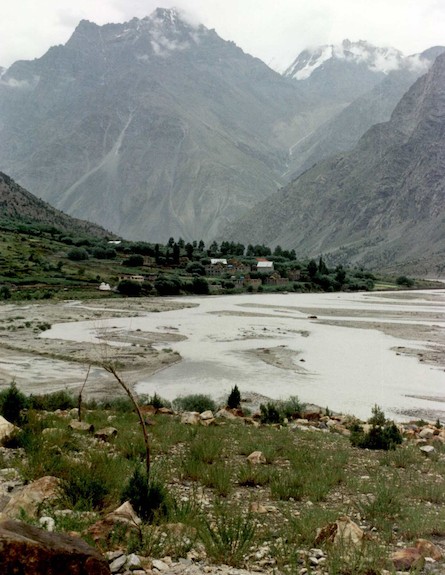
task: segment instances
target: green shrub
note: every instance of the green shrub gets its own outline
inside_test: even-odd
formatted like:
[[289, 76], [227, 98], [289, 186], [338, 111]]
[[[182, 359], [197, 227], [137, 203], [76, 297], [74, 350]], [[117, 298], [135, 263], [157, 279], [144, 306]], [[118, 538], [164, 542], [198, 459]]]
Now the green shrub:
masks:
[[144, 261], [144, 257], [141, 255], [137, 254], [133, 254], [122, 262], [122, 265], [128, 267], [140, 267], [143, 265]]
[[241, 399], [241, 395], [237, 385], [235, 385], [232, 389], [228, 397], [227, 404], [227, 406], [231, 409], [236, 409], [240, 407]]
[[414, 280], [411, 279], [404, 275], [397, 277], [396, 282], [397, 285], [402, 286], [408, 287], [413, 287], [414, 283], [415, 283]]
[[67, 255], [68, 259], [72, 260], [73, 261], [81, 261], [89, 259], [89, 257], [88, 253], [84, 248], [76, 247], [68, 251]]
[[29, 398], [29, 408], [36, 410], [54, 411], [58, 409], [65, 410], [71, 409], [77, 406], [77, 399], [67, 391], [61, 390], [53, 393], [42, 395], [35, 395], [31, 394]]
[[182, 396], [177, 398], [172, 402], [175, 408], [180, 411], [195, 411], [201, 413], [208, 410], [215, 411], [216, 405], [212, 398], [210, 396], [203, 394], [190, 394], [192, 395]]
[[170, 403], [169, 401], [162, 398], [156, 393], [154, 393], [154, 396], [140, 397], [140, 402], [146, 405], [150, 405], [157, 409], [159, 409], [163, 407], [170, 407]]
[[199, 277], [194, 277], [191, 286], [189, 287], [189, 291], [193, 293], [201, 295], [205, 295], [209, 294], [209, 286], [207, 281], [204, 277], [198, 276]]
[[128, 499], [136, 512], [143, 520], [152, 522], [154, 518], [167, 515], [168, 511], [168, 496], [165, 487], [158, 481], [148, 479], [146, 472], [141, 470], [141, 468], [136, 467], [130, 479], [122, 492], [121, 499], [122, 503]]
[[218, 502], [215, 506], [214, 521], [209, 521], [208, 517], [203, 517], [199, 532], [200, 537], [204, 545], [208, 558], [216, 563], [224, 563], [235, 567], [243, 565], [244, 558], [254, 541], [256, 531], [255, 522], [250, 514], [244, 515], [236, 508]]
[[261, 416], [260, 419], [261, 423], [268, 424], [279, 424], [283, 422], [283, 417], [278, 408], [274, 403], [269, 402], [265, 405], [260, 403], [260, 412]]
[[280, 407], [282, 412], [285, 417], [289, 419], [293, 419], [301, 417], [302, 413], [304, 410], [304, 405], [297, 396], [290, 396], [287, 400], [283, 401]]
[[63, 494], [62, 499], [64, 504], [78, 511], [86, 511], [99, 510], [104, 507], [105, 501], [108, 494], [108, 489], [102, 477], [96, 475], [88, 466], [78, 464], [68, 478], [62, 480], [62, 488]]
[[12, 298], [11, 297], [11, 292], [8, 286], [0, 286], [0, 299], [4, 300]]
[[375, 404], [373, 408], [372, 409], [372, 416], [368, 419], [368, 423], [374, 426], [384, 426], [386, 422], [386, 418], [384, 413], [382, 409], [377, 405]]
[[387, 420], [382, 410], [376, 404], [372, 410], [373, 416], [367, 421], [372, 425], [368, 432], [364, 431], [363, 427], [356, 422], [350, 427], [351, 433], [350, 440], [352, 445], [356, 447], [377, 450], [386, 450], [395, 449], [396, 445], [402, 444], [403, 438], [399, 430], [393, 421]]
[[0, 394], [0, 412], [3, 417], [10, 422], [17, 425], [21, 424], [23, 419], [22, 414], [22, 410], [28, 407], [28, 398], [21, 392], [17, 388], [15, 382], [12, 382], [7, 390], [2, 391]]
[[285, 470], [277, 474], [273, 477], [270, 483], [271, 494], [273, 498], [280, 500], [286, 501], [292, 498], [292, 499], [297, 501], [302, 499], [305, 494], [305, 483], [303, 475], [298, 470]]
[[181, 286], [181, 283], [178, 278], [159, 278], [155, 281], [154, 286], [156, 290], [160, 296], [179, 295]]
[[131, 280], [125, 279], [120, 281], [117, 287], [118, 292], [123, 295], [130, 297], [137, 297], [141, 295], [142, 285], [138, 282]]

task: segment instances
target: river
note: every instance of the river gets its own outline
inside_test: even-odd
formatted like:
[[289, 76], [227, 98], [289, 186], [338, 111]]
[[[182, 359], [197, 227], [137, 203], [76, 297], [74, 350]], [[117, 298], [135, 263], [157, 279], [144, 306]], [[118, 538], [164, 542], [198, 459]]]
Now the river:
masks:
[[[221, 398], [237, 383], [241, 393], [256, 392], [275, 399], [297, 395], [301, 400], [365, 418], [369, 417], [373, 405], [377, 404], [391, 417], [406, 419], [413, 417], [445, 418], [445, 290], [401, 293], [265, 294], [189, 298], [197, 307], [151, 315], [146, 319], [151, 329], [173, 328], [187, 339], [168, 345], [181, 354], [183, 361], [138, 383], [137, 392], [151, 394], [155, 392], [168, 399], [191, 393], [205, 393]], [[438, 352], [428, 362], [430, 345]]]

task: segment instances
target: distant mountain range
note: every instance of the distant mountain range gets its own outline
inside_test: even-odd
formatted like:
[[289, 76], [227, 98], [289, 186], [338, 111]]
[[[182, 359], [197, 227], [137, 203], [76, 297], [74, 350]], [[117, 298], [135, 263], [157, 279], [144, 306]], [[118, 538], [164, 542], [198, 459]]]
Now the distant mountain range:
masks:
[[[418, 77], [425, 73], [443, 48], [433, 48], [419, 55], [407, 56], [392, 48], [380, 48], [363, 41], [304, 50], [282, 76], [206, 27], [187, 22], [175, 10], [157, 9], [151, 16], [121, 24], [98, 25], [82, 20], [67, 43], [53, 48], [34, 61], [19, 61], [0, 73], [0, 168], [42, 199], [75, 217], [89, 219], [128, 239], [166, 242], [169, 237], [211, 240], [232, 232], [245, 241], [278, 242], [314, 253], [317, 249], [369, 263], [380, 261], [373, 249], [362, 253], [345, 250], [340, 235], [329, 235], [321, 219], [318, 239], [301, 239], [300, 230], [286, 230], [292, 213], [281, 201], [295, 184], [288, 183], [302, 174], [295, 186], [307, 186], [304, 219], [310, 222], [311, 214], [322, 210], [323, 201], [314, 191], [308, 171], [326, 169], [323, 160], [353, 149], [367, 130], [376, 124], [388, 121], [397, 103]], [[364, 202], [369, 185], [358, 177], [357, 185], [349, 195], [349, 203]], [[374, 167], [383, 152], [374, 145], [355, 160]], [[262, 211], [272, 214], [270, 223], [263, 222]], [[399, 257], [391, 247], [385, 261]], [[268, 209], [277, 201], [276, 211]], [[282, 194], [274, 195], [285, 185]], [[370, 180], [379, 179], [368, 173]]]
[[41, 59], [17, 62], [7, 70], [0, 83], [0, 164], [4, 170], [45, 200], [77, 217], [87, 217], [131, 239], [167, 240], [169, 236], [210, 239], [225, 224], [286, 182], [280, 176], [286, 167], [288, 142], [294, 140], [292, 124], [310, 114], [310, 105], [292, 83], [211, 30], [184, 22], [175, 11], [159, 9], [150, 17], [101, 26], [83, 20], [65, 46], [52, 47]]
[[416, 82], [398, 103], [388, 122], [375, 125], [364, 134], [352, 152], [335, 155], [311, 168], [283, 189], [258, 205], [241, 220], [226, 230], [232, 238], [253, 243], [262, 241], [268, 244], [295, 248], [299, 254], [315, 255], [323, 253], [332, 263], [345, 261], [380, 268], [411, 269], [421, 273], [442, 272], [445, 268], [445, 54], [438, 56], [430, 71]]

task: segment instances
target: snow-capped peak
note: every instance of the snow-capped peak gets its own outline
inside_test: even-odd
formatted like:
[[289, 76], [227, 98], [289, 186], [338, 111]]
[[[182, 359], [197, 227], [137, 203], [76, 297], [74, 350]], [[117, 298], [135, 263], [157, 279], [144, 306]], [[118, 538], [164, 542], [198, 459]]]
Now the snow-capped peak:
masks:
[[335, 45], [326, 45], [311, 49], [304, 50], [284, 73], [285, 76], [299, 80], [303, 80], [309, 78], [314, 71], [329, 60], [342, 60], [349, 63], [364, 64], [372, 71], [386, 74], [393, 70], [414, 65], [414, 61], [407, 58], [400, 51], [390, 47], [377, 47], [365, 41], [352, 42], [346, 39], [341, 44]]

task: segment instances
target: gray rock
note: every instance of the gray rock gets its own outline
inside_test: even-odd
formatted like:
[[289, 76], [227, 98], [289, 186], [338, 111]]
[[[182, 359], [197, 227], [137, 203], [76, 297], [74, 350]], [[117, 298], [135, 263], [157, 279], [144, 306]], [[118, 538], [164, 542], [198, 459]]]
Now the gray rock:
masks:
[[125, 565], [127, 560], [127, 555], [123, 554], [110, 563], [109, 567], [112, 574], [117, 573], [119, 573]]
[[127, 556], [127, 559], [125, 565], [126, 569], [130, 571], [132, 571], [140, 569], [142, 565], [141, 566], [141, 561], [139, 557], [136, 554], [132, 553]]
[[86, 422], [81, 422], [74, 420], [72, 420], [69, 424], [70, 428], [76, 431], [89, 433], [93, 433], [94, 431], [94, 425], [90, 424]]
[[153, 568], [157, 569], [157, 570], [162, 572], [170, 569], [169, 565], [163, 561], [158, 559], [154, 559], [152, 562]]

